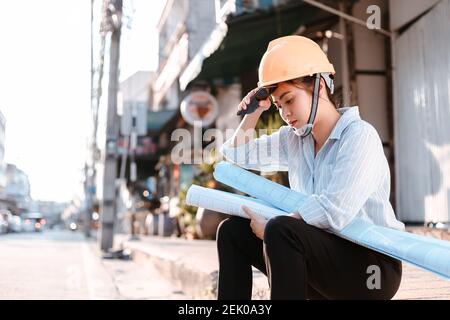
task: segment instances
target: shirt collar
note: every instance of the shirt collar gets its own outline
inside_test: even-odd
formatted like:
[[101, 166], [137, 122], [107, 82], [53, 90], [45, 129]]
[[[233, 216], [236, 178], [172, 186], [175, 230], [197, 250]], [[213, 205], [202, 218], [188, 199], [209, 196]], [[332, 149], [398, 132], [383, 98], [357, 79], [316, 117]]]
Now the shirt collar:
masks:
[[337, 109], [337, 110], [341, 115], [340, 119], [339, 119], [331, 133], [329, 137], [329, 139], [340, 139], [342, 132], [353, 122], [359, 120], [361, 120], [359, 112], [359, 108], [356, 106], [352, 107], [345, 107]]

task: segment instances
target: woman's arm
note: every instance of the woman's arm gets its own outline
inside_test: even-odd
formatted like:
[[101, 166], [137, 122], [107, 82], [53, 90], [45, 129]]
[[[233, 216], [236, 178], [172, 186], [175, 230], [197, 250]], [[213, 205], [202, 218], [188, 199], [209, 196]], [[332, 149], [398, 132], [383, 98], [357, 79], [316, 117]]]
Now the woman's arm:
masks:
[[[271, 104], [269, 100], [259, 101], [259, 106], [253, 113], [245, 115], [234, 133], [231, 139], [230, 144], [231, 147], [237, 147], [243, 144], [248, 143], [251, 139], [251, 133], [255, 128], [258, 121], [262, 113], [266, 110], [270, 108]], [[251, 99], [255, 93], [257, 89], [253, 89], [244, 98], [238, 106], [238, 111], [245, 110]]]
[[[260, 101], [260, 105], [252, 114], [246, 114], [230, 139], [227, 140], [218, 150], [227, 160], [247, 169], [263, 171], [287, 171], [287, 167], [286, 136], [286, 128], [282, 127], [279, 131], [275, 132], [270, 135], [263, 135], [255, 139], [255, 127], [261, 115], [265, 110], [269, 109], [271, 104], [268, 100]], [[254, 89], [242, 100], [238, 107], [238, 110], [245, 109], [255, 91]]]

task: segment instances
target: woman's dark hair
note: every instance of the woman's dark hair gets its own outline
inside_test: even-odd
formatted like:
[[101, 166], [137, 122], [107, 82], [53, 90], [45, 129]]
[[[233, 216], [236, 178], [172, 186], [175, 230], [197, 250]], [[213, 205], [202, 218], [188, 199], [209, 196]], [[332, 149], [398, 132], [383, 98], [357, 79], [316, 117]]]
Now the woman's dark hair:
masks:
[[[311, 93], [312, 94], [314, 83], [315, 76], [306, 76], [288, 81], [289, 82], [295, 85], [302, 85], [308, 89]], [[340, 107], [342, 99], [341, 94], [336, 93], [335, 91], [332, 95], [329, 88], [326, 84], [325, 86], [328, 97], [330, 101], [335, 107], [336, 109]]]

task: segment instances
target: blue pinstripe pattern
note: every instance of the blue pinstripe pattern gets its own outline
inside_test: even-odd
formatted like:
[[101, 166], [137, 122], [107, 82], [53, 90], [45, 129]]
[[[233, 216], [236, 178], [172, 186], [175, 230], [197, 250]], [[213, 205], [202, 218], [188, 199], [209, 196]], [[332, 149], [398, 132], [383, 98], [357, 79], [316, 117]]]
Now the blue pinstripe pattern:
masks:
[[308, 194], [307, 200], [298, 208], [298, 212], [307, 223], [320, 228], [340, 231], [356, 217], [369, 221], [377, 225], [384, 226], [399, 230], [404, 230], [404, 224], [397, 220], [389, 200], [390, 188], [390, 173], [388, 163], [384, 153], [380, 137], [374, 127], [360, 118], [358, 107], [338, 108], [341, 116], [329, 137], [316, 156], [314, 154], [314, 142], [311, 135], [305, 138], [298, 137], [288, 126], [281, 127], [277, 132], [259, 137], [237, 147], [231, 147], [229, 139], [218, 150], [227, 160], [247, 169], [262, 171], [288, 171], [290, 187], [294, 190]]

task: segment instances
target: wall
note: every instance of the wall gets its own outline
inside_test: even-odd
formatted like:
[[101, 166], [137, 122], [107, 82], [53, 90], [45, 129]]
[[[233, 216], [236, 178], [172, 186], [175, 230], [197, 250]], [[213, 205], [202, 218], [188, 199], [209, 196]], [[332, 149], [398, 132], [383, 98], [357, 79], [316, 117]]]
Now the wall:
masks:
[[441, 0], [389, 0], [390, 20], [391, 30], [397, 30], [427, 10], [440, 1]]
[[449, 199], [450, 195], [450, 127], [448, 123], [450, 116], [449, 78], [450, 70], [450, 42], [448, 36], [450, 29], [450, 0], [444, 0], [419, 20], [406, 31], [395, 39], [394, 110], [396, 147], [397, 187], [397, 204], [399, 217], [405, 221], [421, 222], [434, 221], [448, 222], [450, 213]]

